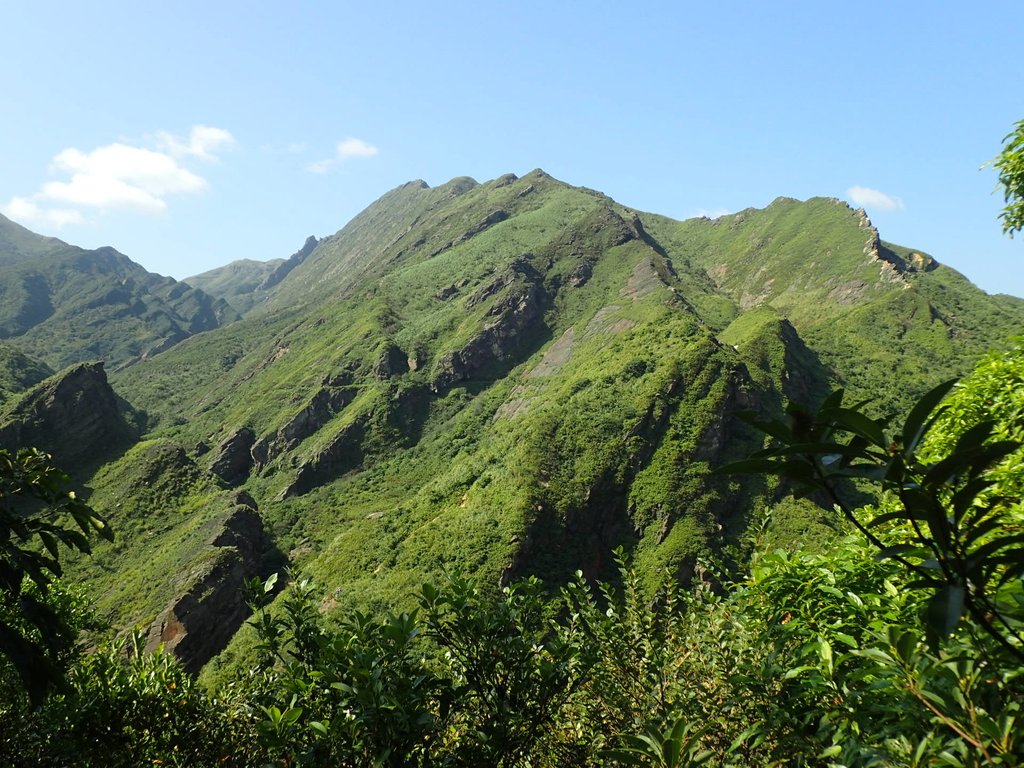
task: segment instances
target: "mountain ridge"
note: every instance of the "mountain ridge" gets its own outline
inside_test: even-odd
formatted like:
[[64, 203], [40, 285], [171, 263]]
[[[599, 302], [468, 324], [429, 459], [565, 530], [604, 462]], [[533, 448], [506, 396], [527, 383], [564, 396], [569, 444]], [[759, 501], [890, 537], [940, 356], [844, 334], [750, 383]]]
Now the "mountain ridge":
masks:
[[[771, 483], [714, 479], [708, 469], [760, 447], [761, 437], [735, 416], [742, 409], [777, 416], [788, 398], [813, 404], [838, 383], [883, 411], [898, 412], [933, 383], [967, 371], [976, 358], [1024, 327], [1024, 303], [994, 299], [921, 252], [886, 243], [864, 214], [835, 199], [777, 200], [768, 207], [712, 219], [675, 220], [625, 207], [601, 193], [564, 184], [539, 170], [480, 183], [463, 176], [432, 188], [419, 181], [395, 187], [333, 235], [305, 244], [303, 256], [237, 320], [195, 335], [109, 376], [115, 391], [138, 411], [146, 426], [140, 442], [87, 480], [95, 498], [125, 537], [74, 567], [101, 591], [117, 622], [149, 624], [180, 597], [167, 567], [190, 573], [214, 553], [204, 532], [232, 508], [233, 493], [245, 493], [259, 513], [269, 543], [334, 596], [331, 606], [373, 609], [405, 604], [418, 581], [449, 568], [462, 568], [495, 585], [531, 573], [559, 582], [581, 568], [589, 579], [612, 574], [612, 549], [624, 545], [649, 583], [666, 568], [686, 578], [699, 557], [740, 540], [752, 516], [779, 498]], [[806, 530], [822, 513], [789, 504], [779, 515], [781, 530]], [[223, 668], [245, 658], [245, 629], [225, 650]], [[138, 515], [149, 507], [159, 523], [152, 533]], [[140, 572], [154, 585], [136, 593]]]
[[227, 303], [180, 282], [151, 273], [108, 245], [89, 251], [53, 238], [39, 236], [0, 215], [0, 339], [6, 339], [56, 370], [73, 363], [102, 358], [114, 368], [157, 353], [191, 335], [220, 326], [239, 317]]

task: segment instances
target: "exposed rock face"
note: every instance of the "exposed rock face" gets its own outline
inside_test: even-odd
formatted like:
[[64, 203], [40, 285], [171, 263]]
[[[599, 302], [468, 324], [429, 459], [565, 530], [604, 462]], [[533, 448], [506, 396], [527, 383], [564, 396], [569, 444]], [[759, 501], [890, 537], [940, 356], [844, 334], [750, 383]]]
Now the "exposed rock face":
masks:
[[495, 225], [509, 218], [510, 214], [506, 211], [500, 209], [491, 212], [475, 225], [470, 228], [454, 239], [437, 248], [431, 253], [431, 257], [438, 255], [444, 251], [468, 240]]
[[439, 290], [435, 295], [435, 297], [442, 301], [446, 301], [459, 293], [459, 291], [467, 285], [469, 281], [464, 278]]
[[211, 467], [211, 471], [227, 483], [233, 486], [241, 484], [247, 479], [253, 464], [251, 453], [255, 438], [253, 431], [245, 426], [236, 430], [223, 441], [218, 448], [218, 454]]
[[305, 439], [313, 434], [344, 409], [357, 396], [358, 390], [350, 386], [351, 375], [344, 373], [339, 376], [325, 378], [322, 386], [312, 397], [306, 406], [296, 414], [282, 427], [275, 432], [261, 438], [251, 446], [252, 458], [258, 468], [263, 468], [278, 455], [294, 448]]
[[301, 465], [295, 479], [281, 494], [281, 499], [304, 494], [316, 487], [337, 477], [346, 472], [359, 466], [363, 459], [362, 441], [366, 431], [365, 419], [358, 419], [341, 430], [328, 446], [308, 461]]
[[515, 260], [506, 271], [467, 300], [466, 305], [469, 309], [494, 295], [506, 292], [488, 309], [483, 329], [461, 349], [446, 353], [439, 359], [431, 385], [433, 391], [440, 392], [449, 388], [457, 382], [466, 380], [492, 364], [509, 360], [515, 355], [527, 331], [541, 317], [544, 294], [541, 284], [542, 276], [529, 262], [528, 256]]
[[305, 260], [319, 244], [319, 240], [314, 236], [310, 235], [299, 250], [280, 265], [257, 287], [256, 291], [265, 291], [275, 286], [279, 283], [295, 268], [305, 261]]
[[255, 577], [265, 578], [274, 550], [265, 533], [260, 516], [247, 496], [241, 494], [237, 500], [239, 504], [227, 517], [207, 546], [216, 550], [212, 564], [195, 573], [185, 591], [168, 606], [148, 628], [146, 650], [153, 651], [161, 644], [178, 658], [188, 672], [197, 673], [206, 662], [222, 650], [250, 613], [245, 601], [245, 583]]
[[408, 355], [397, 346], [393, 344], [387, 344], [382, 351], [374, 368], [374, 375], [379, 379], [389, 379], [407, 373], [409, 369]]
[[593, 262], [589, 259], [582, 262], [569, 273], [566, 281], [569, 286], [573, 288], [578, 288], [583, 286], [590, 279], [593, 269]]
[[458, 293], [458, 290], [454, 284], [441, 288], [435, 295], [436, 298], [442, 301], [446, 301], [454, 296]]
[[878, 250], [877, 258], [883, 262], [882, 266], [883, 274], [887, 269], [901, 276], [906, 273], [933, 271], [938, 265], [933, 258], [918, 252], [911, 252], [905, 260], [883, 244]]
[[509, 213], [503, 210], [495, 210], [490, 213], [476, 225], [465, 232], [454, 242], [458, 243], [467, 240], [496, 224], [509, 219]]
[[909, 263], [914, 270], [923, 272], [934, 270], [938, 265], [932, 257], [918, 252], [913, 252], [909, 254]]
[[51, 453], [59, 466], [66, 468], [100, 459], [132, 439], [133, 431], [123, 418], [117, 397], [108, 383], [102, 362], [77, 365], [37, 386], [27, 394], [8, 416], [6, 423], [0, 426], [0, 447], [15, 450], [25, 447], [36, 447]]
[[359, 469], [369, 456], [380, 450], [380, 431], [387, 432], [393, 446], [412, 446], [420, 439], [433, 396], [428, 388], [422, 385], [394, 385], [389, 388], [387, 396], [376, 402], [372, 408], [359, 412], [331, 438], [327, 445], [301, 461], [294, 479], [278, 496], [279, 500], [301, 495], [330, 482], [350, 471]]

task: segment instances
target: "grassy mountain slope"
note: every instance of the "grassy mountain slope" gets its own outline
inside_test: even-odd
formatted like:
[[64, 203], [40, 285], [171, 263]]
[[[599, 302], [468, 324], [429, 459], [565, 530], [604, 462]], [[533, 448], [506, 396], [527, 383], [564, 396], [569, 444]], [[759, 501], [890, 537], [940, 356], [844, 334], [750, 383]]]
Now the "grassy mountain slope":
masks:
[[242, 259], [191, 277], [185, 278], [183, 282], [215, 298], [225, 299], [239, 314], [244, 314], [251, 307], [255, 300], [254, 294], [285, 260], [275, 259], [264, 262], [247, 259]]
[[115, 366], [165, 349], [190, 335], [213, 328], [238, 316], [225, 302], [169, 278], [152, 274], [111, 248], [84, 250], [55, 239], [38, 236], [0, 215], [0, 339], [16, 339], [20, 348], [55, 369], [83, 360], [103, 359]]
[[[590, 576], [609, 575], [609, 552], [620, 543], [634, 551], [641, 571], [651, 577], [665, 567], [686, 576], [698, 556], [741, 536], [751, 511], [774, 500], [771, 487], [707, 478], [708, 468], [749, 451], [760, 439], [734, 417], [740, 408], [777, 412], [786, 398], [816, 401], [838, 380], [894, 409], [936, 379], [966, 371], [976, 356], [1024, 325], [1022, 307], [984, 294], [926, 257], [883, 243], [864, 216], [833, 200], [778, 201], [767, 209], [718, 219], [680, 222], [628, 209], [599, 193], [565, 185], [536, 171], [480, 184], [462, 177], [434, 189], [415, 181], [386, 194], [334, 236], [315, 242], [238, 322], [192, 338], [111, 376], [116, 391], [146, 414], [149, 441], [91, 480], [97, 504], [113, 507], [127, 534], [117, 549], [101, 546], [89, 574], [121, 621], [148, 620], [175, 592], [171, 572], [210, 550], [194, 532], [231, 505], [233, 487], [248, 494], [280, 550], [332, 592], [324, 607], [354, 605], [365, 608], [406, 602], [418, 581], [442, 568], [465, 567], [493, 583], [531, 573], [560, 580], [579, 567]], [[136, 478], [154, 450], [190, 475], [184, 490], [151, 495]], [[155, 566], [162, 575], [142, 606], [133, 596], [137, 573]], [[158, 508], [161, 530], [152, 536], [134, 523], [136, 511]], [[814, 527], [796, 521], [784, 531], [806, 536]], [[906, 377], [906, 393], [894, 392], [892, 376]]]
[[[611, 547], [623, 542], [642, 547], [645, 562], [687, 569], [694, 554], [742, 527], [743, 512], [726, 502], [723, 489], [701, 485], [707, 463], [724, 450], [739, 451], [724, 435], [739, 428], [724, 411], [749, 399], [752, 383], [739, 356], [716, 341], [690, 303], [726, 306], [705, 277], [696, 273], [684, 277], [702, 288], [683, 300], [668, 282], [677, 282], [665, 257], [645, 242], [630, 213], [601, 194], [570, 188], [537, 171], [518, 181], [508, 176], [483, 186], [460, 180], [436, 189], [409, 184], [386, 197], [339, 234], [322, 242], [266, 302], [232, 326], [187, 340], [171, 351], [116, 374], [116, 387], [147, 413], [161, 436], [184, 447], [220, 445], [241, 428], [252, 429], [254, 465], [245, 486], [286, 548], [330, 584], [362, 584], [360, 601], [402, 601], [409, 585], [445, 564], [462, 563], [496, 580], [530, 572], [562, 577], [580, 565], [593, 575], [605, 572]], [[329, 268], [336, 260], [346, 265], [339, 279]]]
[[817, 198], [804, 202], [781, 198], [762, 210], [749, 210], [716, 219], [694, 219], [680, 222], [654, 217], [649, 228], [667, 245], [704, 270], [741, 311], [767, 305], [785, 317], [844, 385], [863, 397], [884, 397], [886, 408], [904, 409], [914, 398], [946, 377], [966, 374], [974, 360], [1022, 329], [1020, 307], [1002, 297], [986, 296], [961, 275], [922, 253], [884, 242], [864, 212], [832, 198]]
[[225, 266], [185, 279], [186, 283], [202, 290], [215, 298], [223, 298], [241, 315], [248, 313], [250, 309], [270, 298], [277, 287], [290, 273], [310, 256], [320, 242], [315, 236], [309, 236], [299, 250], [286, 259], [276, 259], [265, 262], [246, 260], [235, 261]]
[[31, 358], [21, 352], [12, 344], [0, 341], [0, 407], [11, 400], [14, 396], [21, 393], [50, 376], [53, 372], [46, 364]]

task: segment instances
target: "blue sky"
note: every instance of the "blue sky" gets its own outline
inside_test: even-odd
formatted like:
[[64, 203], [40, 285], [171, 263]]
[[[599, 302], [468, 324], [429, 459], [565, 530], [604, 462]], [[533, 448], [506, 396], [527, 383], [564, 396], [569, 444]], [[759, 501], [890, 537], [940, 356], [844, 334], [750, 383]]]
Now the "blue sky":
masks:
[[566, 182], [601, 190], [626, 205], [679, 218], [765, 206], [776, 197], [836, 196], [865, 206], [884, 239], [928, 252], [989, 291], [1024, 295], [1024, 238], [1001, 235], [994, 170], [980, 168], [998, 152], [1002, 138], [1024, 114], [1024, 2], [701, 3], [377, 3], [171, 2], [167, 4], [37, 2], [6, 5], [0, 42], [0, 211], [30, 228], [89, 248], [110, 244], [151, 270], [180, 278], [238, 259], [287, 257], [310, 235], [330, 235], [386, 190], [415, 178], [435, 185], [465, 174], [483, 180], [540, 167]]

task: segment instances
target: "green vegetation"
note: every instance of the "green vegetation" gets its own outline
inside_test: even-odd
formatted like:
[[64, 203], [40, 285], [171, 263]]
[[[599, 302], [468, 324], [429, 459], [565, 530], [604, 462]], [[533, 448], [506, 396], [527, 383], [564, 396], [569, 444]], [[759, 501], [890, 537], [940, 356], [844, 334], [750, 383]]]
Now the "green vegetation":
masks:
[[60, 546], [88, 553], [90, 546], [87, 536], [95, 532], [111, 541], [114, 537], [108, 523], [68, 489], [68, 477], [54, 467], [50, 456], [32, 449], [24, 449], [15, 454], [0, 449], [0, 656], [0, 678], [8, 678], [8, 663], [19, 677], [30, 700], [37, 704], [61, 679], [60, 666], [76, 639], [74, 626], [67, 616], [72, 610], [61, 610], [60, 600], [48, 600], [48, 588], [53, 578], [61, 575]]
[[284, 259], [275, 259], [264, 262], [245, 259], [232, 262], [224, 266], [184, 279], [183, 282], [217, 299], [223, 299], [240, 315], [246, 314], [259, 298], [257, 292], [280, 265], [284, 264]]
[[1000, 215], [1003, 222], [1003, 230], [1012, 237], [1014, 232], [1018, 232], [1024, 229], [1024, 119], [1016, 123], [1014, 130], [1005, 137], [1003, 149], [992, 164], [999, 172], [999, 183], [1003, 189], [1006, 205]]
[[[971, 388], [933, 416], [933, 410], [954, 384], [948, 381], [928, 393], [916, 404], [900, 431], [891, 431], [886, 419], [870, 419], [855, 408], [844, 407], [842, 389], [829, 396], [816, 414], [790, 405], [791, 421], [754, 422], [777, 442], [749, 459], [724, 466], [719, 472], [763, 472], [781, 475], [802, 494], [822, 493], [884, 557], [895, 559], [917, 578], [914, 585], [931, 593], [926, 606], [926, 627], [933, 648], [951, 633], [966, 614], [1007, 653], [1024, 663], [1024, 592], [1024, 542], [1022, 510], [1018, 491], [1022, 451], [1020, 415], [1024, 392], [1019, 388], [1024, 352], [1020, 347], [987, 363], [977, 373]], [[841, 484], [853, 479], [878, 484], [883, 492], [882, 511], [867, 521], [842, 500]], [[941, 422], [929, 450], [920, 451], [937, 423]]]
[[[384, 196], [334, 236], [308, 244], [268, 279], [272, 264], [243, 263], [197, 278], [217, 296], [253, 302], [241, 320], [198, 334], [110, 375], [112, 386], [134, 411], [142, 442], [82, 481], [92, 502], [124, 535], [70, 564], [75, 577], [93, 585], [103, 615], [118, 627], [149, 623], [180, 596], [212, 574], [230, 571], [238, 550], [210, 543], [244, 491], [270, 538], [294, 568], [324, 585], [328, 615], [412, 610], [415, 587], [455, 567], [489, 585], [535, 575], [555, 589], [581, 568], [589, 579], [616, 579], [611, 550], [625, 546], [646, 590], [654, 591], [665, 570], [689, 579], [699, 559], [735, 549], [759, 508], [774, 508], [770, 538], [781, 546], [836, 536], [836, 522], [815, 508], [784, 501], [774, 480], [709, 478], [709, 468], [759, 449], [764, 438], [733, 415], [744, 408], [775, 418], [787, 399], [816, 407], [835, 384], [874, 402], [872, 416], [906, 412], [917, 397], [939, 381], [961, 374], [1022, 324], [1024, 304], [986, 295], [924, 254], [883, 242], [864, 215], [834, 200], [786, 201], [719, 219], [680, 222], [627, 209], [599, 193], [562, 184], [540, 171], [481, 183], [459, 178], [437, 188], [411, 182]], [[245, 629], [205, 673], [210, 680], [226, 680], [244, 663], [256, 639]], [[210, 471], [233, 449], [238, 477], [220, 478]], [[251, 445], [225, 448], [241, 432], [252, 435]]]
[[[79, 301], [95, 299], [96, 320], [114, 336], [96, 338], [104, 352], [153, 350], [154, 327], [177, 344], [121, 368], [109, 378], [119, 397], [108, 414], [77, 406], [79, 393], [49, 396], [34, 381], [39, 371], [13, 353], [0, 393], [28, 393], [0, 416], [0, 434], [18, 434], [9, 421], [42, 421], [52, 409], [91, 416], [91, 422], [129, 418], [139, 429], [124, 446], [68, 436], [88, 456], [110, 456], [75, 478], [85, 499], [119, 532], [115, 542], [99, 542], [92, 555], [65, 557], [69, 580], [87, 584], [96, 609], [123, 639], [141, 622], [136, 640], [111, 640], [92, 636], [99, 650], [86, 658], [67, 652], [68, 686], [38, 710], [20, 693], [2, 700], [0, 732], [24, 736], [26, 764], [60, 764], [78, 753], [97, 764], [590, 765], [969, 764], [1020, 750], [1011, 737], [1017, 668], [1006, 662], [1007, 645], [1017, 647], [1016, 635], [985, 631], [989, 615], [1010, 623], [1019, 532], [1020, 350], [999, 351], [956, 391], [924, 440], [894, 446], [888, 423], [923, 422], [918, 400], [1024, 326], [1024, 301], [988, 296], [925, 254], [884, 242], [863, 213], [834, 200], [779, 200], [764, 210], [681, 222], [637, 213], [593, 191], [563, 185], [541, 171], [482, 183], [460, 178], [436, 188], [409, 183], [386, 195], [333, 237], [310, 242], [286, 264], [237, 264], [193, 280], [233, 302], [242, 319], [201, 331], [161, 313], [175, 302], [214, 302], [187, 288], [134, 279], [115, 252], [87, 252], [0, 226], [0, 245], [15, 253], [54, 254], [53, 275], [72, 275], [66, 259], [95, 271], [80, 293], [53, 293], [51, 318], [86, 316]], [[758, 423], [777, 421], [788, 402], [819, 416], [804, 474], [783, 478], [711, 475], [712, 468], [765, 448], [764, 434], [736, 415], [750, 410]], [[216, 626], [238, 626], [245, 611], [238, 584], [286, 559], [293, 578], [258, 590], [255, 619], [222, 645], [195, 650]], [[808, 498], [788, 498], [792, 485], [833, 453], [849, 459], [828, 465], [826, 486]], [[49, 319], [27, 329], [18, 344], [52, 332], [58, 361], [79, 350]], [[848, 528], [851, 517], [907, 562], [880, 560]], [[105, 313], [119, 303], [96, 298], [129, 289], [133, 310], [109, 327]], [[899, 453], [884, 493], [865, 508], [878, 468]], [[0, 296], [0, 305], [36, 306], [25, 281]], [[202, 684], [185, 675], [168, 654], [138, 655], [164, 639]], [[838, 384], [851, 400], [871, 399], [855, 418], [828, 394]], [[950, 539], [983, 530], [965, 546], [946, 546], [941, 510], [961, 516], [947, 530]], [[860, 485], [832, 487], [828, 472], [859, 473]], [[940, 473], [944, 457], [969, 453], [977, 460]], [[934, 580], [917, 590], [907, 563]], [[849, 517], [831, 512], [833, 489]], [[856, 435], [835, 448], [840, 427]]]
[[43, 363], [26, 356], [9, 343], [0, 342], [0, 409], [17, 395], [27, 390], [52, 375], [53, 371]]
[[[938, 409], [943, 388], [921, 399], [894, 439], [882, 423], [827, 397], [814, 420], [794, 413], [801, 440], [784, 424], [767, 425], [782, 444], [744, 467], [780, 472], [798, 483], [826, 489], [839, 476], [898, 486], [888, 508], [847, 510], [851, 519], [870, 534], [847, 533], [828, 551], [766, 549], [765, 525], [753, 526], [741, 544], [751, 564], [732, 576], [703, 561], [689, 590], [670, 573], [651, 591], [620, 549], [617, 584], [594, 586], [579, 574], [553, 599], [534, 578], [497, 590], [457, 572], [418, 590], [414, 611], [374, 616], [349, 611], [339, 623], [325, 620], [314, 583], [298, 579], [274, 601], [277, 577], [250, 585], [256, 643], [248, 666], [214, 697], [205, 693], [165, 655], [140, 656], [141, 636], [109, 646], [70, 661], [69, 687], [33, 710], [9, 679], [0, 712], [0, 739], [15, 765], [49, 765], [72, 759], [81, 765], [340, 765], [727, 766], [1018, 765], [1024, 753], [1019, 734], [1022, 668], [1019, 599], [1022, 589], [1020, 519], [1023, 347], [991, 357]], [[987, 592], [991, 577], [963, 587], [993, 612], [936, 612], [935, 582], [961, 573], [952, 563], [963, 554], [999, 577], [998, 594]], [[985, 538], [982, 548], [961, 553], [943, 546], [942, 527], [960, 519]], [[911, 530], [942, 567], [929, 566], [926, 554], [890, 547], [878, 558], [879, 536], [897, 538]], [[922, 500], [934, 491], [934, 503], [953, 505], [955, 513], [942, 523]], [[1003, 523], [979, 532], [997, 514]], [[921, 568], [935, 575], [920, 581]]]
[[0, 215], [0, 339], [16, 339], [19, 346], [55, 370], [77, 362], [102, 358], [113, 367], [159, 351], [197, 332], [213, 328], [238, 317], [229, 305], [175, 280], [150, 273], [110, 247], [90, 251], [72, 246], [56, 239], [36, 235]]
[[108, 522], [118, 535], [112, 542], [95, 546], [92, 556], [71, 558], [67, 567], [95, 590], [97, 611], [121, 630], [139, 623], [149, 623], [174, 597], [212, 568], [219, 552], [208, 543], [234, 504], [231, 494], [220, 488], [214, 477], [202, 471], [178, 446], [160, 439], [138, 443], [117, 461], [107, 465], [92, 480], [98, 489], [88, 499], [92, 506], [105, 512]]

